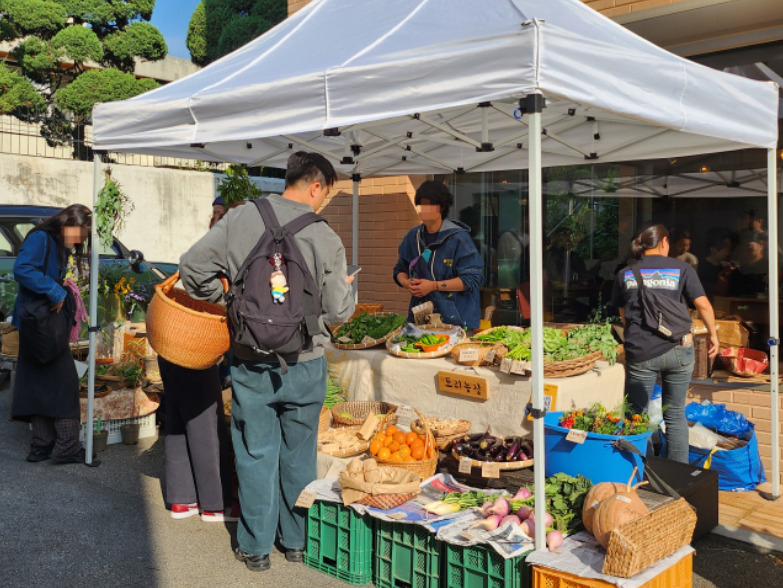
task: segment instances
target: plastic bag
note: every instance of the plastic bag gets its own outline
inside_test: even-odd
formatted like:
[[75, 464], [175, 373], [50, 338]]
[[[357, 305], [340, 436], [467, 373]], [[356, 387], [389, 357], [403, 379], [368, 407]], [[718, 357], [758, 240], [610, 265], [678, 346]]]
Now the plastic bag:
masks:
[[749, 422], [743, 414], [726, 409], [726, 404], [713, 404], [706, 400], [701, 404], [693, 402], [685, 406], [685, 415], [687, 420], [700, 423], [705, 426], [721, 434], [734, 435], [747, 438], [748, 434], [753, 431], [754, 427], [753, 423]]

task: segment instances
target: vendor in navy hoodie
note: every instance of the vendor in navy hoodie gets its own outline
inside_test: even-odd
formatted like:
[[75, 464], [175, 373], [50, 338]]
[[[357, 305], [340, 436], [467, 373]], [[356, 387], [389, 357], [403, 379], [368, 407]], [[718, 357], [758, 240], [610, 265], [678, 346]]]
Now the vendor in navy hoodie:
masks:
[[464, 224], [445, 218], [453, 202], [453, 197], [445, 185], [435, 181], [425, 181], [417, 191], [415, 198], [422, 224], [411, 229], [404, 237], [399, 248], [399, 258], [394, 268], [394, 278], [398, 285], [408, 290], [412, 296], [409, 306], [408, 321], [413, 321], [411, 308], [430, 300], [444, 323], [461, 326], [470, 332], [478, 328], [480, 320], [480, 288], [484, 282], [482, 259], [470, 236], [470, 229]]

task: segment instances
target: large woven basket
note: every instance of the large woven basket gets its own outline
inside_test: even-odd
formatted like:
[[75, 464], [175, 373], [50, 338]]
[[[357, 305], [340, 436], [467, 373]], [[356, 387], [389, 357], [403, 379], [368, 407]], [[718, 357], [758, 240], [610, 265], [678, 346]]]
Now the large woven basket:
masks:
[[349, 320], [354, 318], [363, 312], [370, 314], [379, 313], [383, 312], [383, 303], [357, 303], [355, 306], [355, 311], [351, 316]]
[[[505, 354], [508, 350], [503, 344], [497, 343], [470, 340], [464, 341], [457, 344], [452, 348], [451, 353], [452, 359], [460, 365], [478, 366], [483, 365], [493, 365], [495, 362], [494, 357], [501, 356]], [[478, 358], [475, 360], [468, 360], [460, 359], [460, 355], [463, 350], [471, 350], [474, 349], [478, 351]], [[492, 349], [495, 352], [493, 357], [487, 360], [487, 356]]]
[[643, 516], [622, 525], [612, 530], [602, 573], [624, 578], [631, 577], [690, 543], [697, 520], [696, 514], [683, 498], [653, 510]]
[[147, 337], [151, 345], [160, 356], [177, 365], [196, 370], [209, 368], [217, 363], [221, 356], [227, 352], [230, 346], [230, 340], [226, 316], [226, 308], [220, 305], [193, 299], [184, 290], [173, 287], [179, 278], [179, 273], [175, 273], [163, 282], [155, 286], [155, 293], [151, 301], [146, 314]]
[[[414, 409], [424, 423], [426, 429], [427, 443], [431, 443], [436, 450], [433, 457], [416, 461], [390, 461], [382, 460], [375, 456], [375, 458], [379, 465], [399, 468], [416, 473], [424, 480], [434, 475], [436, 471], [438, 460], [438, 456], [437, 445], [431, 431], [428, 427], [424, 418], [418, 410]], [[386, 422], [382, 422], [382, 427], [392, 423]]]
[[321, 410], [319, 418], [319, 423], [318, 434], [320, 435], [330, 428], [332, 421], [332, 414], [330, 408], [324, 406]]
[[[469, 431], [471, 427], [471, 422], [466, 420], [458, 419], [449, 419], [446, 421], [442, 421], [432, 418], [426, 418], [423, 423], [420, 419], [413, 420], [410, 424], [410, 429], [415, 433], [421, 435], [426, 435], [427, 431], [425, 427], [425, 423], [435, 438], [459, 435], [463, 435]], [[434, 425], [433, 421], [438, 422], [443, 422], [443, 426]]]
[[[370, 339], [365, 336], [365, 341], [358, 343], [341, 343], [335, 339], [335, 341], [331, 344], [336, 348], [344, 350], [357, 350], [371, 348], [383, 344], [391, 337], [397, 334], [403, 327], [399, 327], [386, 334], [386, 335], [377, 339]], [[396, 314], [394, 313], [375, 312], [377, 313], [367, 313], [374, 316], [379, 315], [383, 315]], [[340, 327], [339, 326], [331, 328], [334, 334]]]
[[592, 369], [596, 362], [603, 357], [602, 351], [596, 351], [587, 355], [570, 360], [555, 362], [544, 362], [544, 376], [548, 378], [557, 378], [568, 377], [582, 374]]
[[[451, 351], [453, 347], [461, 342], [460, 340], [453, 344], [447, 343], [433, 351], [423, 351], [420, 353], [410, 353], [398, 350], [392, 347], [393, 343], [394, 337], [389, 337], [386, 342], [387, 350], [392, 354], [398, 357], [409, 359], [430, 359], [442, 357], [448, 355]], [[444, 324], [443, 327], [433, 328], [425, 328], [426, 332], [436, 334], [440, 334], [445, 333], [454, 329], [455, 325]]]
[[[341, 426], [362, 425], [367, 416], [371, 413], [376, 414], [385, 414], [396, 411], [398, 407], [390, 403], [379, 401], [350, 401], [335, 404], [332, 408], [332, 419], [335, 424]], [[397, 414], [387, 415], [386, 425], [395, 424], [398, 419]], [[352, 414], [351, 418], [340, 416], [342, 412]]]
[[355, 503], [372, 507], [383, 510], [388, 510], [401, 505], [416, 497], [418, 493], [407, 493], [405, 494], [382, 494], [376, 495], [368, 494], [362, 499]]

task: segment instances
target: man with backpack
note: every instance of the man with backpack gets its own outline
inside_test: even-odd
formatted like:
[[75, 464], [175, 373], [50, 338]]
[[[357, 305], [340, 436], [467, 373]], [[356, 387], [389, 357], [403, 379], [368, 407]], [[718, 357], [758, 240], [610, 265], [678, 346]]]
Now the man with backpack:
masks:
[[232, 436], [235, 453], [242, 513], [237, 532], [236, 558], [254, 572], [268, 569], [276, 535], [289, 562], [302, 562], [305, 543], [305, 510], [293, 505], [304, 487], [316, 478], [316, 452], [318, 421], [326, 390], [327, 365], [322, 346], [329, 338], [325, 325], [345, 322], [355, 310], [350, 278], [346, 275], [345, 247], [334, 231], [313, 212], [321, 207], [337, 177], [332, 165], [318, 153], [296, 152], [288, 159], [284, 193], [253, 201], [232, 209], [181, 258], [179, 269], [185, 289], [192, 297], [216, 302], [224, 299], [224, 289], [217, 276], [222, 272], [228, 275], [232, 284], [226, 296], [234, 359], [232, 367]]

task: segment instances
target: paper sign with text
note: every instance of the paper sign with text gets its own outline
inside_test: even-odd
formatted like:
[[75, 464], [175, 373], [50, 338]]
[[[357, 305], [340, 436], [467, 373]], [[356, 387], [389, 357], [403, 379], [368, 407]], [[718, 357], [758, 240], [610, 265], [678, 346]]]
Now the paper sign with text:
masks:
[[586, 441], [588, 432], [584, 430], [570, 429], [566, 436], [566, 440], [578, 444], [582, 444]]
[[482, 464], [481, 473], [482, 477], [487, 478], [500, 478], [500, 464], [496, 462], [484, 462]]
[[306, 509], [309, 509], [314, 503], [317, 497], [317, 493], [307, 490], [303, 490], [300, 494], [296, 501], [294, 506]]
[[[556, 409], [556, 401], [558, 390], [558, 386], [553, 384], [544, 384], [543, 388], [544, 396], [544, 408], [546, 412], [550, 412]], [[532, 415], [528, 413], [528, 421], [534, 421]], [[533, 398], [531, 393], [530, 402], [532, 403]]]

